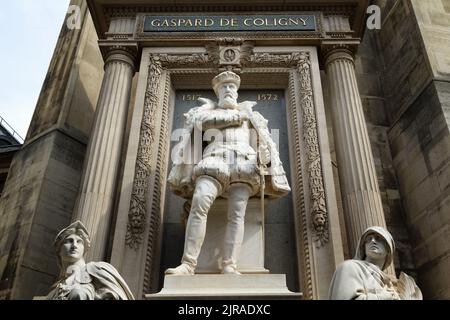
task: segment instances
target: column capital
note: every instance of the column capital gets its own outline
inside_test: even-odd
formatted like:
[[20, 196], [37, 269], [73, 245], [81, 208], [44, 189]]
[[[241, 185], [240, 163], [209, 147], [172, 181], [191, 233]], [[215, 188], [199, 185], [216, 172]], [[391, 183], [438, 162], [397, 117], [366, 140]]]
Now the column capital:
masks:
[[355, 56], [358, 48], [359, 42], [352, 41], [350, 42], [346, 41], [338, 42], [332, 41], [334, 42], [326, 42], [322, 43], [321, 50], [321, 56], [322, 64], [326, 67], [332, 62], [337, 59], [346, 59], [354, 63]]
[[122, 62], [127, 64], [131, 66], [134, 72], [138, 67], [138, 61], [140, 52], [137, 43], [121, 43], [106, 41], [99, 41], [99, 45], [103, 58], [105, 62], [105, 68], [109, 63], [114, 62]]

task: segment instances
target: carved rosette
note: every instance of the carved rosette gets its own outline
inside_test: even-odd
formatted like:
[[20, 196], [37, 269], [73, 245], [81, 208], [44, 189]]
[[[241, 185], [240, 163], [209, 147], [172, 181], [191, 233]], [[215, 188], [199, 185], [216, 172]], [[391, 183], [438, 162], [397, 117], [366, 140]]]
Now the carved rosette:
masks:
[[143, 118], [141, 126], [140, 138], [136, 163], [136, 167], [129, 212], [126, 239], [126, 244], [130, 249], [138, 250], [143, 241], [143, 235], [145, 230], [146, 220], [146, 197], [148, 193], [149, 179], [151, 172], [150, 162], [152, 145], [155, 135], [155, 114], [157, 109], [159, 85], [162, 72], [162, 65], [158, 57], [151, 56], [150, 61], [148, 83], [146, 92]]
[[207, 44], [206, 47], [211, 62], [218, 66], [218, 72], [227, 71], [225, 70], [232, 71], [238, 73], [242, 72], [242, 64], [247, 60], [248, 60], [252, 53], [254, 45], [252, 43], [239, 38], [219, 38], [214, 41]]
[[315, 241], [318, 248], [323, 246], [329, 241], [328, 218], [325, 191], [322, 173], [322, 167], [318, 136], [318, 129], [317, 120], [315, 112], [314, 100], [312, 84], [312, 79], [311, 62], [307, 54], [302, 54], [299, 59], [297, 69], [299, 77], [300, 97], [300, 104], [303, 118], [304, 136], [304, 140], [307, 152], [307, 165], [309, 177], [310, 203], [310, 207], [312, 226], [315, 232]]

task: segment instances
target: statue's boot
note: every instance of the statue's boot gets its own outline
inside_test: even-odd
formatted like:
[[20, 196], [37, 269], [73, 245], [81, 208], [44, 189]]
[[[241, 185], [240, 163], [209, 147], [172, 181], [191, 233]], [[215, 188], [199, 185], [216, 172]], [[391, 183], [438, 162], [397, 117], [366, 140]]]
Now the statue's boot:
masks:
[[194, 270], [190, 265], [186, 264], [182, 264], [175, 268], [170, 268], [165, 271], [165, 274], [172, 275], [192, 275], [194, 274]]
[[230, 187], [228, 202], [228, 221], [225, 235], [223, 251], [222, 274], [241, 274], [237, 269], [237, 264], [244, 236], [245, 214], [251, 191], [250, 187], [245, 184], [235, 184]]
[[224, 265], [222, 269], [222, 274], [228, 274], [241, 275], [241, 273], [237, 270], [237, 266], [233, 265]]
[[186, 275], [193, 274], [197, 265], [197, 262], [206, 233], [207, 215], [215, 199], [220, 193], [222, 188], [219, 182], [214, 178], [207, 176], [200, 176], [196, 181], [196, 186], [192, 200], [192, 204], [186, 228], [184, 252], [180, 266], [166, 270], [166, 274], [181, 275]]

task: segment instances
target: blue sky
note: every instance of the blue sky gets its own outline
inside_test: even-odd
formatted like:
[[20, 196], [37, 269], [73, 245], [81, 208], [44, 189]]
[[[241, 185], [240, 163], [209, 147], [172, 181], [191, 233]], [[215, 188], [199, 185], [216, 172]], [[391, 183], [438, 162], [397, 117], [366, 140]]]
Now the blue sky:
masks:
[[16, 0], [10, 1], [2, 0], [0, 8], [0, 37], [2, 41], [0, 52], [0, 114], [24, 139], [28, 129], [35, 107], [57, 40], [60, 31], [64, 21], [69, 4], [69, 0]]

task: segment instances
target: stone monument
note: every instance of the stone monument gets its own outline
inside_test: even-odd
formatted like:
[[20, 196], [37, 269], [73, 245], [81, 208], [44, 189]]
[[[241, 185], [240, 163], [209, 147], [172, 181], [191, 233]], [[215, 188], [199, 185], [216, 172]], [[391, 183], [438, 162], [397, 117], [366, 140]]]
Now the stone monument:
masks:
[[[214, 78], [212, 84], [218, 99], [217, 103], [205, 98], [200, 98], [201, 105], [190, 110], [185, 116], [184, 136], [174, 148], [172, 154], [174, 165], [169, 175], [168, 181], [173, 193], [192, 201], [186, 228], [184, 251], [179, 267], [166, 270], [165, 285], [161, 294], [169, 296], [194, 290], [200, 294], [253, 294], [266, 292], [275, 296], [291, 293], [286, 288], [284, 275], [268, 275], [266, 270], [265, 274], [241, 274], [238, 261], [244, 240], [244, 228], [247, 206], [264, 218], [265, 198], [278, 198], [286, 195], [291, 191], [277, 148], [268, 130], [268, 121], [258, 112], [251, 110], [258, 103], [247, 101], [238, 104], [238, 91], [241, 81], [238, 75], [230, 71], [224, 71]], [[211, 210], [217, 215], [225, 215], [226, 219], [221, 222], [226, 224], [221, 244], [221, 273], [228, 276], [228, 280], [212, 275], [195, 275], [199, 257], [201, 251], [210, 250], [211, 246], [203, 246], [208, 231], [212, 234], [224, 226], [211, 225], [207, 219]], [[220, 198], [226, 199], [226, 209], [222, 210], [217, 204]], [[262, 225], [262, 234], [264, 219], [250, 219]], [[203, 252], [204, 255], [218, 255], [213, 252]], [[192, 277], [181, 280], [179, 276]], [[206, 146], [201, 143], [208, 140]], [[263, 233], [260, 241], [264, 242]]]
[[384, 271], [391, 265], [394, 256], [395, 244], [392, 235], [385, 229], [381, 227], [370, 227], [364, 232], [359, 241], [354, 259], [346, 261], [338, 267], [334, 275], [331, 283], [329, 296], [331, 300], [422, 300], [422, 295], [413, 278], [402, 272], [398, 280]]
[[85, 263], [84, 256], [90, 246], [90, 237], [85, 227], [80, 221], [76, 221], [66, 228], [61, 231], [57, 236], [54, 243], [59, 265], [61, 271], [58, 280], [54, 285], [51, 292], [47, 296], [47, 300], [134, 300], [133, 294], [124, 280], [113, 266], [104, 262], [95, 262]]
[[[176, 268], [168, 269], [165, 273], [178, 275], [194, 274], [200, 252], [206, 233], [207, 215], [216, 198], [223, 197], [228, 199], [228, 222], [223, 243], [222, 260], [222, 274], [240, 274], [237, 268], [237, 261], [243, 241], [246, 208], [249, 198], [265, 192], [265, 176], [269, 175], [270, 186], [266, 192], [279, 197], [287, 194], [290, 190], [276, 147], [267, 128], [267, 122], [259, 113], [252, 110], [255, 102], [237, 103], [240, 77], [233, 72], [227, 71], [220, 74], [213, 79], [213, 88], [219, 99], [217, 104], [210, 100], [202, 99], [203, 105], [188, 112], [185, 116], [186, 139], [182, 140], [181, 145], [176, 147], [180, 152], [168, 180], [173, 191], [186, 198], [193, 198], [186, 229], [185, 246], [181, 265]], [[188, 138], [195, 129], [204, 132], [210, 142], [203, 150], [200, 161], [196, 161], [195, 157], [201, 144], [197, 143], [187, 144], [193, 140]], [[252, 135], [251, 128], [255, 129], [256, 135]], [[265, 172], [268, 165], [270, 165], [270, 172]]]

